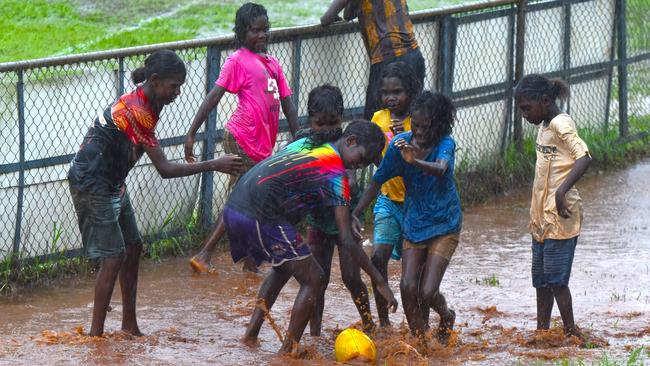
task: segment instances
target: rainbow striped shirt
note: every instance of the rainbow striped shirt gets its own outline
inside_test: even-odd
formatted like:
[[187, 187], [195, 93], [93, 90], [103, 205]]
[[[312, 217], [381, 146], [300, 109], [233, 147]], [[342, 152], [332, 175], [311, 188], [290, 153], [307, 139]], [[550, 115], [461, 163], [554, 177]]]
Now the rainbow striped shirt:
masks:
[[227, 205], [258, 220], [266, 222], [296, 224], [301, 221], [308, 212], [316, 207], [348, 206], [350, 201], [350, 185], [343, 162], [336, 148], [330, 143], [313, 147], [303, 138], [292, 143], [274, 155], [258, 163], [242, 177], [234, 188]]

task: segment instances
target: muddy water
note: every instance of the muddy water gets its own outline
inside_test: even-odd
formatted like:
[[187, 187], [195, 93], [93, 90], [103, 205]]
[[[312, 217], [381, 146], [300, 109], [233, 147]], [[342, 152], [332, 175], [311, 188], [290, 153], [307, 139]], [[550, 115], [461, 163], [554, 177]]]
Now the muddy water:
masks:
[[[406, 334], [402, 310], [390, 316], [395, 329], [374, 333], [381, 364], [423, 364], [436, 365], [459, 364], [488, 365], [552, 363], [553, 359], [566, 357], [596, 360], [606, 353], [610, 358], [623, 358], [638, 346], [650, 346], [650, 192], [650, 159], [616, 173], [608, 172], [586, 178], [580, 185], [585, 207], [585, 223], [576, 253], [571, 281], [577, 322], [598, 348], [582, 348], [561, 335], [559, 314], [554, 308], [553, 319], [554, 329], [545, 333], [535, 333], [535, 296], [530, 281], [530, 238], [526, 231], [528, 212], [528, 192], [524, 190], [479, 206], [467, 208], [461, 242], [441, 288], [457, 313], [456, 332], [449, 347], [443, 348], [434, 342], [428, 355], [419, 353], [409, 345], [414, 343]], [[0, 364], [133, 364], [137, 365], [206, 364], [233, 365], [282, 364], [329, 364], [334, 362], [332, 348], [337, 331], [358, 322], [358, 316], [335, 267], [326, 300], [323, 336], [319, 339], [304, 335], [302, 344], [307, 360], [295, 361], [274, 355], [281, 342], [268, 324], [263, 327], [258, 348], [249, 348], [239, 342], [251, 311], [254, 295], [262, 279], [260, 275], [242, 274], [224, 254], [214, 259], [218, 271], [209, 277], [190, 274], [186, 259], [172, 259], [159, 263], [143, 262], [138, 302], [140, 327], [147, 336], [133, 339], [119, 333], [121, 312], [119, 291], [115, 294], [106, 325], [108, 336], [100, 340], [83, 336], [90, 322], [93, 283], [91, 278], [76, 279], [54, 288], [41, 289], [10, 299], [0, 299]], [[282, 329], [286, 329], [297, 285], [291, 281], [272, 309], [272, 316]], [[399, 292], [399, 262], [391, 264], [391, 286]], [[434, 330], [438, 318], [433, 314], [431, 320]]]

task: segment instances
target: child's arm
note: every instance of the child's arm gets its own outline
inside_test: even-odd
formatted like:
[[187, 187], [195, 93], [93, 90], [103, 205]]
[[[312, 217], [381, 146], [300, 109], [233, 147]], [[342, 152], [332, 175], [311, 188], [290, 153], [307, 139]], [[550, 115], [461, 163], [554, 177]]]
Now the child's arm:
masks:
[[186, 176], [206, 171], [218, 171], [230, 174], [238, 174], [243, 168], [242, 161], [239, 156], [231, 154], [227, 154], [214, 159], [192, 164], [170, 162], [159, 145], [154, 147], [144, 146], [145, 151], [158, 171], [162, 178], [172, 178]]
[[350, 255], [352, 255], [354, 261], [370, 276], [372, 281], [377, 284], [377, 291], [387, 300], [389, 309], [394, 313], [397, 308], [397, 302], [387, 282], [365, 253], [362, 248], [354, 239], [351, 232], [351, 220], [348, 206], [335, 206], [334, 210], [336, 222], [339, 233], [339, 239], [342, 244]]
[[365, 211], [372, 201], [374, 199], [378, 196], [381, 188], [381, 185], [371, 179], [369, 184], [362, 194], [360, 199], [358, 203], [352, 212], [352, 227], [353, 233], [356, 237], [360, 238], [362, 234], [361, 233], [362, 225], [358, 217]]
[[321, 25], [325, 27], [336, 21], [341, 10], [345, 8], [351, 0], [333, 0], [329, 7], [321, 18]]
[[293, 139], [299, 128], [297, 120], [297, 112], [295, 107], [290, 96], [287, 96], [281, 100], [281, 106], [284, 114], [287, 119], [288, 126]]
[[587, 154], [576, 160], [569, 174], [557, 190], [555, 196], [556, 208], [560, 216], [564, 218], [569, 218], [572, 213], [568, 207], [568, 203], [565, 196], [569, 189], [575, 185], [575, 184], [584, 174], [591, 162], [591, 157]]
[[184, 146], [185, 158], [186, 162], [192, 163], [196, 161], [196, 157], [193, 152], [195, 140], [194, 140], [196, 133], [201, 126], [207, 119], [209, 113], [219, 102], [226, 90], [220, 86], [216, 85], [208, 94], [201, 104], [187, 133]]
[[428, 161], [416, 158], [417, 153], [415, 147], [404, 140], [404, 139], [400, 138], [394, 142], [395, 146], [399, 148], [402, 157], [406, 162], [415, 166], [424, 171], [425, 173], [436, 176], [441, 176], [445, 174], [448, 164], [447, 160], [438, 159], [434, 162], [428, 162]]
[[352, 0], [345, 6], [343, 18], [346, 21], [350, 21], [358, 17], [359, 7], [359, 0]]

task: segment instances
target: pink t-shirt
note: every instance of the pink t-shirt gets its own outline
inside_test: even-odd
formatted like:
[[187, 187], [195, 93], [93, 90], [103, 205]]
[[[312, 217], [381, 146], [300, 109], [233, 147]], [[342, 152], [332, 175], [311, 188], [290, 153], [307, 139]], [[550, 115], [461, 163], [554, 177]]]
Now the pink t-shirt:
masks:
[[277, 138], [280, 104], [281, 99], [290, 96], [292, 92], [288, 85], [282, 69], [277, 59], [269, 55], [261, 55], [242, 47], [228, 57], [221, 70], [216, 85], [223, 87], [226, 91], [238, 95], [238, 106], [228, 122], [226, 127], [232, 134], [238, 143], [250, 158], [257, 162], [261, 161], [271, 155]]

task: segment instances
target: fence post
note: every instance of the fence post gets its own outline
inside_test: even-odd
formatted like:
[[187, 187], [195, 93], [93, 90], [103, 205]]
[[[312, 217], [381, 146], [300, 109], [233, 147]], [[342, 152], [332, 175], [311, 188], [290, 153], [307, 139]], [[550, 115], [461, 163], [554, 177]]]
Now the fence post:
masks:
[[618, 64], [617, 69], [618, 73], [619, 103], [619, 138], [625, 138], [628, 134], [628, 100], [627, 77], [627, 49], [626, 10], [626, 0], [617, 0], [616, 2], [618, 15], [617, 38], [617, 46]]
[[301, 67], [302, 45], [302, 39], [297, 36], [293, 43], [293, 55], [292, 78], [292, 82], [293, 102], [295, 107], [298, 112], [299, 109], [299, 104], [300, 100], [299, 98]]
[[456, 25], [451, 15], [446, 15], [441, 18], [439, 38], [440, 36], [440, 46], [439, 61], [440, 73], [438, 74], [437, 89], [442, 93], [450, 97], [453, 90], [453, 69], [455, 54], [456, 35], [457, 31]]
[[[514, 67], [515, 49], [514, 45], [515, 39], [515, 14], [514, 12], [508, 16], [508, 56], [506, 67], [506, 78], [507, 82], [506, 85], [507, 89], [505, 93], [505, 100], [503, 125], [501, 134], [500, 151], [501, 157], [503, 157], [505, 150], [513, 114], [514, 103], [512, 99], [514, 84]], [[513, 3], [513, 10], [515, 5]]]
[[118, 80], [117, 85], [117, 98], [121, 97], [122, 94], [124, 94], [124, 88], [125, 90], [124, 81], [124, 76], [125, 72], [124, 65], [124, 59], [125, 58], [122, 57], [118, 58], [118, 69], [117, 76]]
[[[562, 48], [563, 52], [562, 61], [562, 79], [570, 85], [571, 83], [570, 79], [571, 75], [569, 71], [571, 67], [571, 0], [563, 0], [564, 25], [563, 30], [563, 44]], [[570, 97], [567, 102], [566, 109], [567, 113], [570, 113]]]
[[[519, 0], [517, 4], [517, 17], [516, 36], [515, 59], [515, 78], [514, 83], [517, 84], [523, 76], [524, 68], [525, 33], [526, 25], [526, 16], [527, 0]], [[517, 107], [515, 111], [513, 123], [513, 139], [516, 149], [519, 153], [523, 153], [523, 138], [522, 117]]]
[[[212, 212], [214, 189], [213, 190], [214, 172], [209, 171], [201, 173], [201, 179], [199, 199], [199, 213], [201, 228], [207, 230], [212, 223]], [[201, 160], [204, 161], [214, 158], [216, 134], [217, 106], [209, 113], [207, 120], [204, 136], [203, 151], [202, 149]], [[214, 84], [218, 77], [220, 66], [220, 56], [221, 50], [212, 46], [208, 46], [207, 51], [207, 56], [206, 95], [214, 88]]]
[[20, 166], [19, 171], [17, 199], [15, 231], [14, 235], [12, 261], [12, 269], [17, 270], [19, 266], [19, 262], [21, 239], [21, 230], [23, 214], [24, 189], [25, 181], [24, 174], [25, 152], [25, 127], [24, 94], [24, 72], [21, 68], [17, 73], [18, 79], [16, 86], [17, 96], [18, 115], [19, 139], [19, 162]]

